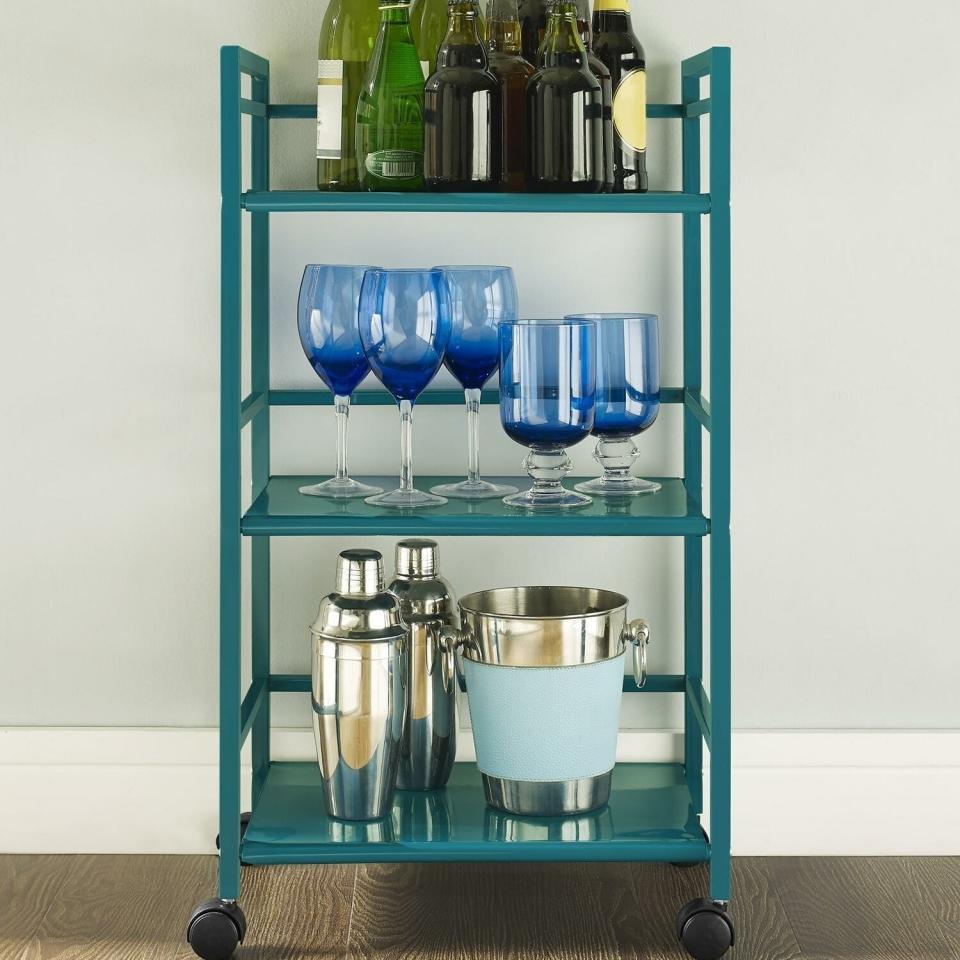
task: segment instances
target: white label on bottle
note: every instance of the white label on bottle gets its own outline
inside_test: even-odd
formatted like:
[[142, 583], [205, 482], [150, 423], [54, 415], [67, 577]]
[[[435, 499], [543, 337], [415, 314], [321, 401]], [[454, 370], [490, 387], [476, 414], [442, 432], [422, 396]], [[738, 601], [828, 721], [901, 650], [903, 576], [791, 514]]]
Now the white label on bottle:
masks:
[[429, 61], [420, 61], [420, 63], [423, 74], [425, 80], [429, 78], [430, 74], [430, 66]]
[[320, 60], [318, 61], [317, 114], [317, 159], [341, 159], [342, 104], [343, 60]]

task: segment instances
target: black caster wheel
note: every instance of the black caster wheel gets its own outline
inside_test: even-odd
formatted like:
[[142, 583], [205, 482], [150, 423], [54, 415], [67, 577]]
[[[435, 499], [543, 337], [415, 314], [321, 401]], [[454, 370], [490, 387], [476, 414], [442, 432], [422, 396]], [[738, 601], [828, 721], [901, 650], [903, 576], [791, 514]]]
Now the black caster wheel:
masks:
[[719, 960], [735, 942], [735, 933], [733, 924], [725, 908], [710, 900], [700, 898], [687, 903], [678, 913], [677, 928], [678, 938], [690, 955], [697, 960]]
[[[250, 812], [243, 812], [240, 816], [240, 836], [242, 841], [245, 834], [252, 815]], [[220, 848], [220, 836], [218, 832], [215, 842], [218, 851]]]
[[225, 960], [232, 956], [238, 944], [243, 941], [246, 931], [246, 919], [240, 907], [234, 902], [212, 899], [199, 905], [191, 917], [187, 929], [187, 940], [197, 956], [204, 960]]

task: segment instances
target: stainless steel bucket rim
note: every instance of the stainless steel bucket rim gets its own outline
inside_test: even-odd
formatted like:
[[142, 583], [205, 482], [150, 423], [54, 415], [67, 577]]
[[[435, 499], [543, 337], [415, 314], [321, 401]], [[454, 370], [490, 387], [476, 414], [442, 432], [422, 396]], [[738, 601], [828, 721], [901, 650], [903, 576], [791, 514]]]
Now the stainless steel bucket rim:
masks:
[[[628, 599], [625, 595], [604, 588], [567, 585], [534, 585], [518, 587], [502, 587], [472, 592], [459, 600], [460, 609], [482, 617], [495, 619], [525, 621], [584, 619], [591, 617], [606, 617], [628, 607]], [[523, 591], [532, 591], [557, 594], [564, 591], [574, 591], [584, 593], [594, 593], [608, 597], [615, 601], [608, 607], [587, 611], [573, 611], [569, 613], [525, 614], [500, 612], [471, 605], [470, 601], [483, 596], [515, 594]]]

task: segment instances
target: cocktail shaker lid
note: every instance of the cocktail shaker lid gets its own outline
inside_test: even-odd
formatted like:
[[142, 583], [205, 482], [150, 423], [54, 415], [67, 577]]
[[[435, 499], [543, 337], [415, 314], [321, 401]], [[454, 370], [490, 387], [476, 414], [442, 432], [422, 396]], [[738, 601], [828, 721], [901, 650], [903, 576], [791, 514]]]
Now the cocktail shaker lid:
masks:
[[377, 551], [369, 549], [352, 549], [343, 551], [338, 555], [336, 573], [336, 591], [346, 595], [372, 596], [383, 590], [384, 575], [382, 555]]
[[395, 568], [397, 577], [432, 577], [437, 575], [438, 569], [438, 554], [439, 548], [437, 542], [431, 539], [415, 538], [400, 540], [396, 545], [395, 554]]
[[313, 634], [332, 639], [353, 642], [393, 642], [405, 636], [406, 631], [397, 597], [384, 589], [383, 560], [379, 552], [366, 549], [343, 550], [338, 556], [336, 578], [336, 591], [322, 599], [316, 619], [310, 628]]

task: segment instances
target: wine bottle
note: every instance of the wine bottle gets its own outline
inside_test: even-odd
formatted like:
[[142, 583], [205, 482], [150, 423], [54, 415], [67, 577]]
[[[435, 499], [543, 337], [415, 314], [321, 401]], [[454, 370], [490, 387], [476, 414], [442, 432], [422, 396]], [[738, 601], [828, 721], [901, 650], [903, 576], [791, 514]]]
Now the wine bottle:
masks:
[[[448, 0], [419, 0], [419, 9], [411, 13], [411, 21], [415, 40], [422, 61], [428, 65], [425, 69], [425, 78], [436, 71], [438, 50], [446, 35], [448, 24]], [[477, 29], [482, 41], [485, 38], [485, 28], [483, 4], [478, 1]]]
[[366, 71], [358, 101], [356, 120], [357, 163], [361, 188], [373, 191], [419, 190], [423, 185], [423, 73], [410, 29], [408, 0], [380, 0], [380, 27]]
[[646, 164], [646, 74], [645, 53], [632, 28], [628, 0], [596, 0], [593, 19], [593, 38], [594, 52], [610, 71], [613, 89], [614, 163], [614, 189], [618, 192], [646, 192], [648, 188]]
[[521, 27], [521, 51], [524, 58], [533, 65], [538, 66], [538, 51], [546, 30], [547, 20], [547, 5], [546, 0], [519, 0], [518, 8], [519, 20]]
[[[613, 190], [613, 89], [609, 71], [593, 51], [590, 33], [590, 0], [577, 0], [577, 28], [580, 32], [580, 38], [587, 49], [588, 64], [591, 72], [600, 82], [600, 87], [603, 92], [603, 167], [604, 191], [608, 193]], [[537, 63], [537, 54], [547, 26], [547, 10], [552, 0], [521, 0], [521, 48], [525, 57], [532, 63]]]
[[317, 142], [317, 184], [319, 189], [358, 189], [355, 140], [355, 119], [358, 98], [367, 62], [372, 50], [378, 27], [377, 0], [331, 0], [322, 23], [318, 47]]
[[603, 100], [601, 84], [589, 70], [587, 54], [578, 29], [576, 3], [571, 0], [560, 0], [550, 6], [546, 33], [539, 52], [539, 68], [528, 83], [526, 95], [527, 133], [526, 156], [526, 177], [528, 189], [535, 191], [573, 192], [599, 192], [604, 186]]
[[424, 174], [426, 185], [431, 189], [465, 191], [494, 189], [499, 186], [502, 174], [502, 130], [500, 88], [497, 79], [488, 68], [486, 52], [477, 30], [477, 0], [450, 0], [448, 30], [438, 53], [437, 71], [426, 81], [424, 93]]
[[499, 81], [500, 87], [502, 123], [501, 128], [502, 185], [506, 191], [523, 191], [524, 183], [525, 92], [527, 84], [535, 69], [521, 54], [521, 33], [517, 0], [492, 0], [487, 26], [489, 68]]
[[591, 72], [600, 81], [603, 95], [604, 177], [604, 192], [612, 192], [615, 184], [614, 165], [614, 152], [615, 134], [612, 116], [612, 107], [613, 91], [611, 74], [604, 63], [597, 57], [593, 49], [588, 0], [577, 0], [578, 14], [578, 28], [588, 56], [588, 64]]

